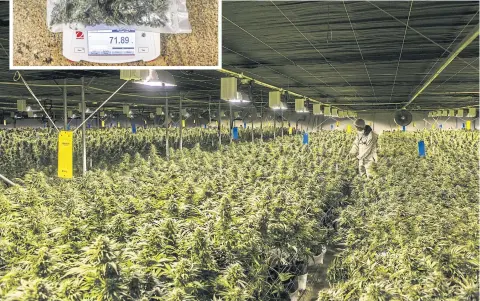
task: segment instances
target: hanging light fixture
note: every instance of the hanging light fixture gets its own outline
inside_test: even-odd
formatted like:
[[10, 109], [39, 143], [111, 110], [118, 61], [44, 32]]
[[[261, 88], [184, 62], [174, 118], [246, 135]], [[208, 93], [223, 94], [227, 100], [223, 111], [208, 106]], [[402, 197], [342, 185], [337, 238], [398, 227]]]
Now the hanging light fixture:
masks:
[[247, 103], [251, 102], [250, 95], [251, 81], [241, 80], [239, 85], [237, 78], [231, 77], [227, 78], [221, 78], [221, 99], [229, 102], [236, 103]]
[[134, 81], [134, 83], [150, 86], [170, 87], [177, 86], [174, 78], [169, 72], [162, 70], [142, 70], [141, 73], [141, 80]]
[[286, 104], [282, 100], [282, 92], [278, 91], [270, 91], [269, 94], [269, 107], [273, 110], [287, 110], [288, 108]]
[[309, 110], [306, 108], [305, 103], [305, 99], [295, 99], [295, 111], [298, 113], [309, 113]]
[[228, 100], [229, 102], [236, 103], [249, 103], [251, 101], [249, 95], [247, 93], [243, 92], [237, 92], [236, 95], [237, 96], [233, 98]]

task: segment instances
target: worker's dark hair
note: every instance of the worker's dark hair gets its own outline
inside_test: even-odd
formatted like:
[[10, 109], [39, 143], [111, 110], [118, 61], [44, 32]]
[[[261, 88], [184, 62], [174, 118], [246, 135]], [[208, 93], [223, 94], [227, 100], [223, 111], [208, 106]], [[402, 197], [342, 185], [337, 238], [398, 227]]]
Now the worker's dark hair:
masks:
[[364, 135], [366, 136], [370, 134], [371, 131], [372, 133], [372, 128], [368, 125], [366, 125], [364, 129]]

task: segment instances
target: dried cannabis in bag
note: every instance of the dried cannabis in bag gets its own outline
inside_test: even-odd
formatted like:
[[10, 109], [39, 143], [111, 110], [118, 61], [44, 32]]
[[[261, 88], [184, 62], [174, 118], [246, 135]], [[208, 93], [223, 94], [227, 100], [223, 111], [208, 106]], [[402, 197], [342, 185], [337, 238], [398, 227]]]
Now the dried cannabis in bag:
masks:
[[121, 25], [157, 27], [162, 27], [169, 23], [168, 11], [171, 1], [169, 0], [58, 0], [52, 10], [50, 25], [72, 23], [81, 23], [87, 26], [93, 26], [101, 24], [112, 25]]

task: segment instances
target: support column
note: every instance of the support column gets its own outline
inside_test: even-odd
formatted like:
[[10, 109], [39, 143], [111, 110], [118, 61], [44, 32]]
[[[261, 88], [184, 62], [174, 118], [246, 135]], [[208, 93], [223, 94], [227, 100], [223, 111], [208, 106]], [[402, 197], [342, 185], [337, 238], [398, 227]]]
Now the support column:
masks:
[[251, 131], [252, 135], [251, 133], [252, 138], [252, 142], [254, 142], [254, 117], [252, 116], [254, 116], [252, 113], [251, 118]]
[[81, 111], [82, 125], [82, 141], [83, 169], [83, 175], [85, 175], [87, 171], [87, 164], [86, 143], [86, 134], [85, 113], [85, 92], [84, 77], [82, 77], [81, 80], [82, 88], [81, 95], [82, 113]]
[[180, 102], [179, 106], [180, 112], [180, 119], [179, 136], [179, 147], [180, 151], [182, 151], [183, 145], [183, 135], [182, 137], [183, 123], [182, 107], [182, 103], [183, 97], [184, 96], [180, 95]]
[[218, 128], [219, 144], [219, 148], [220, 148], [222, 144], [221, 133], [221, 101], [219, 98], [218, 107]]
[[68, 122], [67, 103], [67, 89], [66, 85], [67, 81], [68, 80], [64, 79], [64, 87], [63, 91], [64, 101], [64, 131], [66, 131], [67, 130]]
[[284, 124], [283, 113], [283, 109], [281, 112], [281, 119], [282, 117], [281, 126], [282, 127], [281, 134], [282, 139], [284, 135]]
[[169, 117], [168, 98], [168, 93], [166, 91], [166, 95], [165, 114], [165, 118], [166, 136], [165, 134], [166, 140], [166, 155], [167, 161], [169, 158], [169, 127], [168, 123]]
[[209, 127], [211, 123], [211, 97], [209, 94], [209, 103], [208, 108], [209, 120], [209, 125], [208, 123]]
[[273, 113], [274, 119], [274, 126], [273, 137], [275, 140], [276, 136], [276, 113], [274, 109]]
[[260, 125], [260, 138], [263, 143], [263, 117], [264, 119], [263, 114], [263, 106], [264, 108], [263, 99], [263, 91], [261, 91], [261, 108]]
[[230, 115], [229, 113], [230, 117], [230, 143], [234, 142], [233, 141], [233, 117], [232, 106], [231, 102], [229, 103]]

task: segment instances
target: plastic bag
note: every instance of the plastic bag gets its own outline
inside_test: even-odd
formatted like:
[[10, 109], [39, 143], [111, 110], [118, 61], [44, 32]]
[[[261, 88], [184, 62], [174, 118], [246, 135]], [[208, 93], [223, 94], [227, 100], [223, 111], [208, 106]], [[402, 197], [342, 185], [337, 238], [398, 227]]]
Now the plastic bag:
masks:
[[51, 32], [62, 32], [65, 25], [72, 29], [97, 28], [113, 29], [124, 28], [133, 29], [141, 31], [165, 33], [191, 33], [191, 27], [188, 18], [188, 13], [186, 5], [186, 0], [47, 0], [47, 25]]

